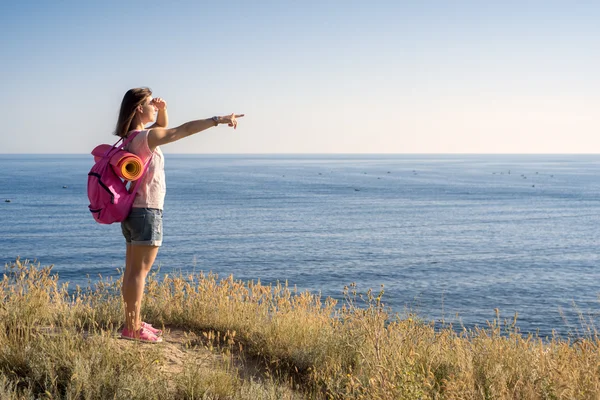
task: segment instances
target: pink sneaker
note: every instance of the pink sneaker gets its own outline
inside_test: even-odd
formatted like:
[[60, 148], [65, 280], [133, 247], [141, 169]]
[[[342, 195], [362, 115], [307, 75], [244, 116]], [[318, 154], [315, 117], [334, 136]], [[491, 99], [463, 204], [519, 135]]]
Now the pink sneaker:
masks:
[[147, 329], [157, 336], [162, 336], [163, 332], [162, 330], [155, 328], [150, 324], [145, 322], [142, 322], [141, 325], [143, 328]]
[[158, 343], [162, 342], [162, 338], [157, 336], [147, 329], [142, 327], [137, 331], [130, 331], [126, 328], [122, 329], [121, 338], [128, 340], [133, 340], [148, 343]]

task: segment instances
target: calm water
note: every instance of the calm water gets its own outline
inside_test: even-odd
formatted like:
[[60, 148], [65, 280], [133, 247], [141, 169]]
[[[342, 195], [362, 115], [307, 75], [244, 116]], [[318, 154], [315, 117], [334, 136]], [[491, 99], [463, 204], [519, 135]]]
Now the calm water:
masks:
[[[164, 216], [164, 244], [156, 261], [163, 271], [213, 271], [222, 276], [233, 274], [236, 279], [271, 282], [288, 280], [289, 284], [339, 299], [344, 286], [356, 281], [360, 290], [385, 286], [384, 302], [400, 313], [410, 309], [429, 321], [443, 319], [470, 327], [493, 319], [495, 307], [508, 319], [517, 311], [520, 330], [550, 334], [553, 329], [562, 335], [582, 328], [577, 314], [595, 320], [598, 308], [600, 213], [600, 156], [545, 155], [541, 156], [417, 156], [182, 156], [166, 155], [168, 191]], [[116, 269], [124, 267], [124, 244], [119, 225], [103, 226], [96, 224], [87, 210], [86, 185], [91, 156], [0, 155], [0, 255], [6, 264], [18, 257], [38, 260], [43, 265], [53, 264], [62, 281], [86, 285], [88, 276], [116, 276]]]

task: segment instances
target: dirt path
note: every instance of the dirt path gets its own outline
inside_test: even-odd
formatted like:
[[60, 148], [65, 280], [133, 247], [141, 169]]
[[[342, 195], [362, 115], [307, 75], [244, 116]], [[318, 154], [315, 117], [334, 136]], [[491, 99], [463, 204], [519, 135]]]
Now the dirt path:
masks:
[[123, 340], [119, 338], [117, 344], [122, 350], [132, 346], [139, 346], [139, 348], [151, 350], [158, 348], [163, 357], [161, 369], [166, 372], [172, 374], [177, 374], [182, 372], [184, 367], [184, 360], [188, 359], [191, 355], [194, 360], [202, 366], [209, 368], [218, 362], [222, 362], [224, 358], [220, 355], [210, 351], [200, 344], [198, 337], [192, 333], [187, 332], [181, 329], [166, 329], [164, 334], [162, 343], [154, 344], [141, 343], [129, 340]]
[[176, 328], [170, 329], [167, 328], [163, 336], [163, 342], [158, 344], [148, 344], [119, 339], [117, 342], [119, 347], [124, 350], [131, 346], [138, 346], [149, 351], [158, 348], [162, 356], [162, 364], [159, 368], [170, 376], [176, 376], [184, 371], [184, 362], [187, 360], [193, 360], [197, 367], [209, 369], [223, 368], [227, 365], [234, 368], [239, 378], [249, 381], [259, 382], [265, 380], [265, 371], [255, 363], [249, 360], [242, 360], [239, 356], [233, 355], [231, 359], [227, 359], [216, 351], [211, 351], [204, 344], [206, 340], [191, 332]]

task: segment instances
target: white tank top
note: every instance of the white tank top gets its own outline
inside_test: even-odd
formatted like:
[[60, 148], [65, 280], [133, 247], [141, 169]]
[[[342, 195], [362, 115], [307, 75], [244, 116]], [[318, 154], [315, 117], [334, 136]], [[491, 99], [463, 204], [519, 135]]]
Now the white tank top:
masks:
[[137, 155], [141, 158], [144, 163], [150, 158], [150, 163], [147, 171], [142, 179], [134, 200], [133, 207], [144, 208], [153, 208], [162, 210], [164, 205], [164, 199], [166, 192], [166, 185], [164, 169], [164, 159], [163, 154], [158, 145], [152, 153], [148, 145], [148, 130], [143, 130], [126, 146], [125, 150]]

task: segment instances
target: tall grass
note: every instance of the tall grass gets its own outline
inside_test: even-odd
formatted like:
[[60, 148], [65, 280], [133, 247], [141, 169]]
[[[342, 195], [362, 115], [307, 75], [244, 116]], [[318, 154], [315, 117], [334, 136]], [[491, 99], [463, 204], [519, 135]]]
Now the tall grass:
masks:
[[[49, 269], [18, 260], [6, 267], [0, 289], [0, 398], [215, 398], [268, 399], [289, 398], [342, 399], [547, 399], [600, 398], [600, 372], [599, 341], [595, 334], [573, 341], [556, 337], [545, 340], [533, 335], [521, 335], [513, 325], [501, 323], [499, 316], [485, 329], [455, 331], [452, 327], [438, 329], [414, 316], [402, 318], [386, 309], [382, 302], [383, 291], [359, 294], [353, 284], [346, 288], [344, 304], [312, 294], [297, 292], [285, 284], [263, 285], [259, 282], [241, 282], [229, 277], [221, 280], [215, 275], [150, 275], [142, 311], [145, 320], [173, 329], [181, 329], [190, 333], [180, 370], [165, 370], [164, 345], [125, 344], [115, 337], [123, 319], [119, 281], [104, 280], [70, 297]], [[207, 348], [220, 355], [207, 364], [194, 348]]]

